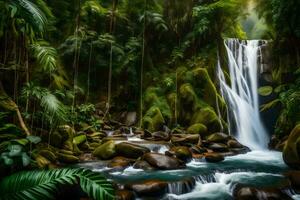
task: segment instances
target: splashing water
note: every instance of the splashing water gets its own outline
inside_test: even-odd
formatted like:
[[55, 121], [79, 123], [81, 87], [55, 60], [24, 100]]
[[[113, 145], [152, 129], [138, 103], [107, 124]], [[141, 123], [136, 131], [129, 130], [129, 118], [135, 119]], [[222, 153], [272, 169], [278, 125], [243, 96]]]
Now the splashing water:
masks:
[[230, 131], [235, 135], [236, 135], [240, 142], [248, 146], [252, 149], [263, 149], [267, 147], [268, 136], [264, 127], [260, 119], [258, 96], [258, 71], [262, 64], [262, 56], [261, 45], [264, 45], [268, 42], [260, 40], [253, 40], [241, 41], [237, 39], [228, 39], [224, 41], [227, 53], [229, 72], [231, 83], [227, 83], [219, 61], [218, 64], [218, 75], [222, 95], [225, 99], [228, 105], [228, 120]]

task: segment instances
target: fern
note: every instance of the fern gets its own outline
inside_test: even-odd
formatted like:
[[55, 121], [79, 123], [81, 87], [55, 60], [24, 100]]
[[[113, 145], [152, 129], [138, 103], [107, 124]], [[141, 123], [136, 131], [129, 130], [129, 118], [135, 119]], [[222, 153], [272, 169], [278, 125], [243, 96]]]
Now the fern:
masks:
[[58, 191], [59, 185], [68, 185], [79, 184], [84, 192], [86, 192], [88, 196], [96, 200], [107, 200], [114, 199], [114, 190], [110, 182], [107, 181], [101, 174], [85, 169], [71, 169], [67, 168], [65, 169], [59, 169], [44, 171], [36, 171], [20, 172], [12, 175], [3, 179], [0, 183], [0, 187], [1, 195], [0, 200], [41, 200], [39, 199], [48, 200], [55, 199], [55, 195], [56, 195]]

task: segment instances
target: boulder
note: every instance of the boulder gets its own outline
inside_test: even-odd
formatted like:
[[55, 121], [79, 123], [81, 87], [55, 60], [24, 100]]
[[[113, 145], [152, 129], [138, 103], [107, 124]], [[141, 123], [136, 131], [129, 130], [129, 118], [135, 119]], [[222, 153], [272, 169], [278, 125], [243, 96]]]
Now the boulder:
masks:
[[241, 144], [237, 141], [233, 139], [231, 139], [227, 141], [227, 146], [230, 148], [243, 148], [243, 145]]
[[99, 146], [94, 150], [93, 155], [94, 156], [105, 160], [113, 158], [116, 154], [116, 149], [115, 145], [116, 146], [114, 141], [110, 140]]
[[204, 124], [198, 123], [192, 125], [187, 129], [187, 133], [190, 134], [198, 134], [203, 137], [204, 136], [206, 136], [207, 132], [207, 128]]
[[73, 155], [65, 154], [61, 153], [57, 153], [58, 159], [60, 162], [64, 163], [71, 164], [79, 162], [79, 158]]
[[116, 150], [117, 154], [128, 158], [132, 158], [136, 159], [140, 157], [146, 153], [150, 152], [150, 150], [148, 148], [134, 144], [126, 142], [123, 142], [116, 145]]
[[132, 190], [139, 196], [159, 196], [164, 195], [167, 191], [168, 184], [166, 182], [155, 180], [149, 180], [151, 181], [147, 181], [140, 183], [128, 185], [125, 187]]
[[132, 160], [130, 160], [124, 157], [118, 156], [114, 158], [108, 163], [107, 167], [108, 166], [110, 168], [125, 168], [129, 166], [131, 161]]
[[225, 159], [223, 155], [218, 153], [206, 153], [205, 155], [205, 159], [207, 162], [211, 162], [215, 163], [216, 162], [220, 162], [224, 160]]
[[300, 191], [300, 171], [290, 171], [284, 174], [285, 176], [286, 177], [287, 177], [290, 182], [290, 184], [294, 191], [296, 191], [299, 195]]
[[185, 165], [176, 158], [170, 157], [162, 154], [156, 153], [146, 153], [143, 157], [142, 159], [146, 161], [152, 166], [156, 168], [166, 170], [179, 169], [184, 167]]
[[133, 168], [137, 169], [150, 170], [154, 170], [155, 168], [153, 167], [147, 162], [143, 160], [138, 160], [133, 164]]
[[134, 193], [131, 191], [123, 189], [119, 189], [121, 190], [117, 190], [116, 193], [116, 200], [134, 200], [135, 198]]
[[276, 188], [260, 189], [252, 187], [246, 187], [240, 186], [238, 185], [234, 190], [233, 195], [235, 200], [292, 200], [292, 198], [287, 195], [287, 194]]
[[154, 132], [153, 131], [152, 136], [155, 141], [169, 141], [170, 139], [170, 134], [168, 132], [162, 131], [156, 131], [158, 132]]
[[185, 162], [187, 162], [191, 161], [192, 157], [192, 153], [190, 151], [188, 147], [182, 146], [177, 146], [179, 147], [174, 147], [170, 149], [170, 152], [174, 155], [179, 159]]
[[299, 169], [300, 167], [300, 124], [294, 128], [289, 136], [287, 141], [284, 147], [283, 152], [283, 159], [287, 165], [291, 166], [290, 167]]
[[227, 141], [229, 137], [227, 134], [223, 133], [215, 133], [207, 137], [207, 141], [210, 142], [218, 143], [222, 143]]
[[198, 144], [200, 140], [200, 136], [199, 135], [191, 134], [174, 134], [173, 136], [172, 134], [171, 141], [172, 143], [178, 145], [189, 146], [193, 146], [194, 144]]
[[222, 143], [212, 143], [207, 147], [210, 149], [214, 151], [215, 152], [227, 152], [228, 150], [228, 149], [227, 145], [226, 145]]

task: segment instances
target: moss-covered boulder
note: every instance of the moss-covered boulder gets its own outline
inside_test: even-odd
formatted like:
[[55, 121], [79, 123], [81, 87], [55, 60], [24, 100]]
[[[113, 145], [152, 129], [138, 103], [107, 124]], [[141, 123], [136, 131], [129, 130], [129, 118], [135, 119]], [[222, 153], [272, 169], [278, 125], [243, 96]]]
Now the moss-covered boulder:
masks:
[[223, 161], [225, 159], [223, 155], [218, 153], [206, 153], [205, 155], [205, 159], [207, 162], [211, 162], [214, 163]]
[[294, 128], [290, 134], [283, 150], [283, 159], [288, 166], [295, 168], [300, 169], [300, 124]]
[[144, 118], [143, 119], [143, 127], [148, 130], [152, 132], [156, 131], [161, 130], [165, 122], [164, 118], [159, 108], [155, 106], [152, 106], [147, 112]]
[[216, 143], [226, 143], [229, 138], [229, 136], [227, 134], [223, 133], [215, 133], [207, 137], [207, 141], [209, 142]]
[[171, 138], [171, 142], [176, 145], [188, 146], [192, 146], [199, 143], [201, 140], [199, 135], [195, 134], [173, 134]]
[[122, 142], [122, 143], [117, 144], [115, 148], [118, 155], [123, 156], [129, 158], [133, 158], [135, 159], [140, 157], [146, 153], [150, 152], [150, 150], [148, 148], [134, 144], [126, 142]]
[[192, 125], [187, 129], [187, 133], [190, 134], [198, 134], [203, 137], [204, 136], [207, 134], [207, 128], [204, 124], [198, 123]]
[[151, 196], [151, 197], [155, 196], [159, 196], [164, 195], [167, 191], [168, 183], [163, 181], [161, 181], [155, 180], [157, 181], [151, 180], [150, 180], [143, 182], [130, 185], [126, 185], [126, 188], [133, 190], [138, 196]]
[[94, 156], [101, 159], [105, 160], [113, 158], [116, 154], [116, 150], [115, 146], [116, 146], [114, 141], [110, 140], [99, 146], [94, 150], [93, 155]]
[[63, 163], [71, 164], [79, 162], [79, 158], [73, 155], [66, 154], [60, 153], [58, 153], [57, 156], [58, 156], [58, 160]]
[[152, 166], [158, 169], [166, 170], [179, 169], [185, 167], [185, 165], [176, 158], [167, 156], [162, 154], [156, 153], [147, 153], [141, 158], [150, 164]]
[[191, 161], [192, 157], [192, 153], [190, 151], [188, 147], [182, 146], [177, 146], [179, 147], [174, 147], [170, 149], [170, 152], [174, 155], [179, 159], [185, 162], [187, 162]]
[[216, 132], [221, 130], [222, 126], [222, 122], [219, 118], [218, 116], [213, 109], [214, 108], [209, 107], [205, 107], [196, 111], [193, 115], [191, 122], [191, 124], [193, 124], [200, 123], [205, 125], [210, 133]]

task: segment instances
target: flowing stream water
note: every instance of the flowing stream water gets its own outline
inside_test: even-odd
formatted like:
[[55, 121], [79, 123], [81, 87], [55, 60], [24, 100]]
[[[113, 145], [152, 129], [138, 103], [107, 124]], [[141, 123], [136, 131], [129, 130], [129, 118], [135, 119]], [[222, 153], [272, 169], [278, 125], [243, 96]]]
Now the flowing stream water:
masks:
[[[267, 143], [269, 139], [259, 116], [258, 87], [258, 71], [261, 66], [262, 55], [260, 46], [268, 42], [259, 40], [241, 41], [237, 39], [228, 39], [224, 41], [228, 57], [228, 71], [231, 79], [231, 83], [227, 83], [225, 74], [218, 64], [218, 75], [222, 94], [228, 105], [228, 120], [231, 133], [237, 137], [243, 144], [250, 147], [252, 151], [246, 154], [242, 154], [225, 158], [224, 162], [216, 163], [209, 163], [203, 160], [193, 160], [187, 164], [187, 168], [178, 170], [167, 170], [145, 171], [131, 167], [121, 170], [115, 170], [103, 167], [103, 165], [96, 163], [83, 164], [82, 166], [101, 172], [108, 178], [113, 180], [119, 184], [136, 183], [147, 180], [162, 180], [168, 182], [168, 189], [166, 194], [158, 199], [170, 199], [190, 200], [194, 199], [209, 200], [228, 200], [233, 199], [233, 188], [238, 184], [244, 184], [250, 186], [260, 187], [275, 186], [279, 184], [284, 180], [283, 173], [290, 169], [283, 162], [281, 153], [267, 150]], [[168, 149], [165, 145], [155, 144], [144, 144], [153, 151], [162, 153]], [[295, 199], [300, 199], [290, 191], [285, 192]], [[157, 198], [144, 197], [143, 199], [157, 199]]]

